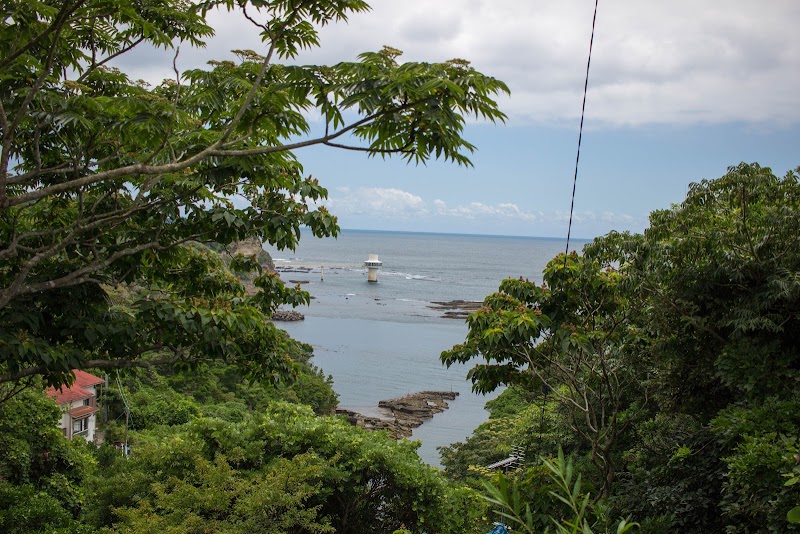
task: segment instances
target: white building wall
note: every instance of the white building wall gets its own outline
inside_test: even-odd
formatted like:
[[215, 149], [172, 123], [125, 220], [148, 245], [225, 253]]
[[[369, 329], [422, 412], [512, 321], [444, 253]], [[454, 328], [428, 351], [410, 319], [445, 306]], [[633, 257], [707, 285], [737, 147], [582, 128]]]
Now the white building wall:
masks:
[[[82, 400], [81, 402], [72, 402], [61, 405], [62, 415], [60, 425], [60, 429], [66, 429], [65, 434], [68, 439], [72, 438], [73, 419], [69, 413], [73, 408], [83, 406]], [[96, 425], [96, 412], [88, 415], [88, 429], [87, 434], [81, 436], [90, 442], [94, 442]], [[92, 387], [83, 388], [92, 392], [91, 400], [93, 405], [96, 405], [96, 388]]]
[[96, 414], [95, 412], [89, 416], [88, 427], [88, 432], [86, 436], [87, 441], [94, 442], [95, 440]]
[[[62, 411], [62, 413], [60, 428], [62, 429], [66, 429], [65, 434], [67, 438], [71, 438], [71, 418], [68, 412], [68, 407], [66, 411]], [[64, 408], [62, 405], [62, 410], [64, 410]]]

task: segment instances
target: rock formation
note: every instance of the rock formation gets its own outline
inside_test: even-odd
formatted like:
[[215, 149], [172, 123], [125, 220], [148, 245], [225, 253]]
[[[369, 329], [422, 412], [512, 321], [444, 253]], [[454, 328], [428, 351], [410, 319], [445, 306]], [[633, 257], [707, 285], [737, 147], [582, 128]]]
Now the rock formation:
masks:
[[291, 310], [276, 310], [272, 316], [272, 321], [297, 321], [304, 320], [304, 315], [299, 312]]
[[432, 302], [428, 307], [435, 310], [439, 310], [443, 311], [442, 317], [456, 319], [464, 319], [472, 312], [478, 309], [482, 306], [482, 302], [459, 300], [451, 300], [453, 301], [441, 302]]
[[413, 429], [419, 426], [426, 420], [432, 418], [434, 414], [441, 412], [449, 407], [448, 402], [454, 400], [459, 392], [423, 391], [398, 398], [380, 401], [378, 406], [387, 413], [387, 418], [371, 417], [347, 409], [337, 409], [336, 413], [347, 417], [351, 424], [370, 430], [386, 430], [393, 439], [399, 439], [411, 436]]
[[232, 243], [228, 248], [231, 256], [241, 254], [246, 257], [254, 258], [266, 271], [275, 272], [275, 265], [269, 253], [264, 250], [262, 244], [258, 238], [254, 237], [250, 237], [244, 240]]

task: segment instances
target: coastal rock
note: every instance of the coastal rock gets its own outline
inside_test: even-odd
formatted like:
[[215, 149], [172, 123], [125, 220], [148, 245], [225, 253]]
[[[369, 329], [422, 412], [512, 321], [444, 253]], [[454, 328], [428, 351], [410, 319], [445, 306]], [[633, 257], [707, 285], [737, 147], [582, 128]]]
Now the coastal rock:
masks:
[[264, 269], [266, 271], [271, 272], [275, 272], [276, 268], [273, 260], [271, 256], [267, 251], [262, 248], [257, 258], [259, 263]]
[[228, 246], [231, 257], [240, 254], [244, 256], [254, 258], [266, 271], [275, 272], [275, 267], [274, 263], [268, 252], [264, 250], [262, 244], [258, 238], [251, 237], [244, 240], [235, 242]]
[[465, 311], [445, 311], [442, 316], [443, 318], [454, 319], [462, 319], [462, 320], [467, 318], [471, 312]]
[[257, 258], [262, 248], [261, 243], [256, 237], [250, 237], [241, 241], [237, 241], [230, 244], [228, 248], [232, 257], [238, 254], [242, 254], [244, 256]]
[[[261, 243], [257, 238], [252, 237], [244, 240], [231, 243], [228, 247], [228, 251], [231, 257], [238, 255], [242, 255], [256, 260], [265, 272], [275, 272], [275, 266], [273, 261], [268, 252], [264, 250]], [[253, 295], [257, 293], [257, 289], [253, 283], [254, 273], [237, 273], [248, 295]]]
[[272, 321], [297, 321], [304, 320], [304, 315], [299, 312], [291, 310], [276, 310], [272, 316]]
[[483, 304], [477, 301], [453, 300], [452, 301], [440, 302], [433, 301], [428, 307], [435, 310], [440, 310], [444, 312], [442, 316], [444, 318], [457, 319], [466, 319], [469, 314], [474, 311], [479, 309]]
[[368, 416], [346, 409], [337, 409], [335, 413], [345, 416], [351, 424], [370, 430], [386, 430], [393, 439], [399, 439], [409, 437], [414, 429], [437, 413], [441, 412], [448, 408], [448, 401], [454, 400], [459, 392], [433, 391], [423, 391], [398, 398], [379, 401], [378, 406], [386, 412], [388, 417], [383, 418]]
[[309, 267], [299, 266], [277, 266], [277, 272], [284, 273], [302, 273], [307, 274], [312, 272], [313, 268]]

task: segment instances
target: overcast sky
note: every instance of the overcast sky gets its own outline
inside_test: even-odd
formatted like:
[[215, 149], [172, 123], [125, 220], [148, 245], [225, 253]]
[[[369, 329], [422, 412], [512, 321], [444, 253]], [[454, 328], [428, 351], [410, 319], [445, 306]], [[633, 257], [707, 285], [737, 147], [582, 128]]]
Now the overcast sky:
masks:
[[[353, 15], [348, 23], [322, 28], [322, 48], [301, 55], [300, 62], [320, 64], [354, 59], [357, 54], [389, 45], [403, 50], [407, 61], [441, 61], [456, 57], [469, 60], [477, 70], [505, 81], [513, 93], [499, 101], [510, 120], [504, 125], [469, 124], [465, 136], [479, 148], [472, 158], [476, 167], [467, 169], [437, 162], [421, 167], [318, 147], [297, 152], [302, 163], [330, 192], [329, 208], [346, 228], [547, 236], [565, 236], [574, 168], [581, 101], [594, 2], [590, 0], [374, 0], [371, 12]], [[782, 175], [800, 164], [800, 3], [796, 0], [674, 0], [668, 1], [600, 0], [595, 38], [575, 207], [574, 236], [592, 237], [615, 229], [641, 231], [647, 226], [647, 213], [681, 201], [690, 182], [721, 176], [731, 164], [756, 161]], [[255, 32], [239, 15], [212, 14], [217, 34], [203, 50], [181, 49], [178, 65], [182, 69], [200, 66], [207, 60], [229, 58], [229, 49], [264, 49]], [[171, 75], [171, 54], [144, 50], [118, 64], [134, 77], [154, 82]]]

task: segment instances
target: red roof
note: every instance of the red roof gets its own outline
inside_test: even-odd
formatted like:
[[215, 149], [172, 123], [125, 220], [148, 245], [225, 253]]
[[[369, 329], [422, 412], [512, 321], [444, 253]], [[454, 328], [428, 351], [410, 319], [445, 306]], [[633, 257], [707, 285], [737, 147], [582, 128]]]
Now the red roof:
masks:
[[72, 371], [75, 376], [75, 380], [72, 386], [86, 387], [98, 385], [104, 383], [104, 379], [98, 377], [84, 371], [78, 370], [77, 369]]
[[98, 411], [98, 407], [88, 406], [80, 406], [70, 410], [69, 413], [73, 418], [78, 418]]
[[53, 398], [56, 403], [61, 405], [91, 397], [93, 393], [85, 388], [101, 384], [105, 380], [80, 370], [72, 370], [75, 376], [75, 380], [71, 386], [63, 386], [57, 390], [52, 387], [47, 388], [46, 392], [47, 396]]

